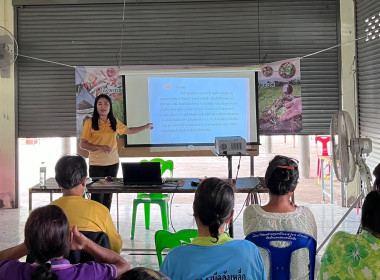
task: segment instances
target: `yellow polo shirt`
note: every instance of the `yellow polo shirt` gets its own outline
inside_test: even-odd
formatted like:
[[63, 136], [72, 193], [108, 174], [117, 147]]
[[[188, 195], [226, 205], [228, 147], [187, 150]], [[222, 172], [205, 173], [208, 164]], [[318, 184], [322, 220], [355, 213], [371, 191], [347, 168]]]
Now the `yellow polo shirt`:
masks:
[[122, 135], [129, 128], [117, 119], [116, 131], [113, 131], [109, 120], [105, 123], [99, 119], [99, 130], [93, 130], [92, 125], [92, 119], [90, 118], [85, 121], [82, 132], [81, 139], [85, 140], [92, 144], [97, 145], [106, 145], [111, 148], [111, 152], [108, 154], [103, 152], [99, 150], [95, 151], [89, 151], [89, 164], [97, 166], [106, 166], [115, 164], [119, 163], [119, 158], [118, 153], [116, 136], [118, 134]]
[[75, 225], [77, 225], [79, 231], [105, 232], [109, 238], [111, 250], [119, 254], [122, 249], [122, 239], [116, 229], [109, 211], [105, 206], [95, 201], [85, 199], [80, 196], [64, 196], [54, 201], [50, 204], [59, 206], [65, 213], [69, 221], [71, 229]]

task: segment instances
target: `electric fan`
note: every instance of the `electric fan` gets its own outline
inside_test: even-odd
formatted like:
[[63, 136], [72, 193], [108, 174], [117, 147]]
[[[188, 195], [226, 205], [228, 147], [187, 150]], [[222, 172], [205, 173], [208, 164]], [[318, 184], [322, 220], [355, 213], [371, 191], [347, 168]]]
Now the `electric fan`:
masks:
[[352, 182], [354, 179], [357, 167], [359, 168], [360, 177], [362, 182], [362, 190], [361, 192], [341, 219], [321, 244], [317, 250], [317, 253], [340, 225], [353, 208], [357, 205], [360, 200], [364, 196], [371, 190], [372, 184], [371, 182], [372, 178], [370, 171], [365, 161], [364, 154], [369, 154], [372, 150], [372, 141], [368, 138], [355, 138], [356, 135], [352, 120], [349, 114], [345, 111], [338, 111], [333, 114], [330, 125], [332, 160], [334, 171], [338, 180], [344, 183], [345, 189], [348, 182]]
[[18, 53], [18, 47], [17, 42], [13, 35], [4, 27], [0, 26], [0, 69], [1, 77], [4, 78], [9, 78], [10, 76], [10, 70], [9, 66], [17, 59]]
[[365, 184], [362, 189], [366, 194], [372, 186], [371, 181], [372, 179], [370, 171], [365, 161], [364, 154], [369, 154], [372, 150], [372, 141], [368, 138], [355, 138], [355, 131], [351, 117], [346, 111], [338, 111], [332, 116], [330, 127], [332, 159], [334, 169], [337, 179], [345, 184], [353, 181], [355, 176], [356, 170], [358, 165], [361, 179], [363, 184]]

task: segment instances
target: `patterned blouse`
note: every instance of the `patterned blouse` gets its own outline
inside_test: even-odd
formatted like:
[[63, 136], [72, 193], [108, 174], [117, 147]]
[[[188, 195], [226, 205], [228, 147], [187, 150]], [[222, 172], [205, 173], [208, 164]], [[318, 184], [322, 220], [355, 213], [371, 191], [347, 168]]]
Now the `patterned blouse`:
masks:
[[332, 238], [321, 260], [321, 265], [318, 279], [322, 280], [365, 279], [380, 279], [380, 240], [367, 231], [363, 230], [360, 234], [355, 235], [344, 232], [337, 232]]
[[[252, 204], [245, 209], [243, 217], [243, 222], [244, 234], [247, 235], [252, 232], [265, 231], [290, 231], [306, 233], [317, 239], [317, 228], [313, 213], [306, 207], [302, 206], [298, 206], [294, 212], [282, 213], [277, 213], [267, 212], [262, 209], [260, 205], [256, 205]], [[301, 249], [296, 251], [292, 254], [290, 268], [291, 280], [299, 279], [309, 279], [309, 253], [307, 249]], [[259, 248], [264, 260], [265, 268], [268, 275], [268, 279], [270, 279], [270, 266], [269, 255], [266, 250]], [[316, 272], [320, 265], [316, 262]]]

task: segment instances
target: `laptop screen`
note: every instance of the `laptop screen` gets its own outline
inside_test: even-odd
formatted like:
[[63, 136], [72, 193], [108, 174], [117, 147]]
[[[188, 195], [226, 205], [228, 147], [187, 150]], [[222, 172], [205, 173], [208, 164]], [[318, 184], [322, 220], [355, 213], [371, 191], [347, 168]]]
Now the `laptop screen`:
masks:
[[161, 171], [161, 167], [159, 162], [147, 162], [131, 163], [122, 163], [123, 181], [125, 185], [162, 185]]

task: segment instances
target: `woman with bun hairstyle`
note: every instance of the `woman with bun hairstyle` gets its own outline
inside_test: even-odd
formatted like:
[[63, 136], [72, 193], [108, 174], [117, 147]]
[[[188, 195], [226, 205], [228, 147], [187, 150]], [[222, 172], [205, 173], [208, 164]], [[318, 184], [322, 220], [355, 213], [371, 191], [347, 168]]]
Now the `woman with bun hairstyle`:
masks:
[[[150, 123], [137, 127], [127, 127], [113, 115], [112, 104], [111, 98], [105, 94], [101, 94], [96, 97], [94, 105], [93, 116], [85, 121], [80, 141], [80, 147], [85, 150], [89, 151], [89, 177], [116, 177], [119, 166], [119, 160], [116, 136], [126, 134], [136, 134], [146, 130], [152, 130], [154, 124]], [[96, 194], [92, 193], [90, 198], [104, 205], [110, 210], [112, 199], [112, 194]]]
[[258, 249], [252, 242], [245, 240], [234, 240], [225, 233], [226, 226], [233, 217], [234, 201], [234, 190], [231, 184], [217, 178], [207, 178], [201, 182], [196, 191], [193, 204], [193, 211], [198, 230], [198, 237], [188, 244], [174, 248], [165, 258], [161, 267], [160, 271], [172, 279], [190, 280], [199, 279], [220, 279], [217, 277], [225, 277], [229, 279], [266, 279], [266, 275], [262, 258]]
[[[269, 200], [268, 204], [261, 206], [256, 204], [248, 206], [244, 211], [243, 222], [244, 234], [247, 235], [252, 232], [265, 231], [290, 231], [306, 233], [317, 239], [317, 228], [313, 213], [307, 207], [294, 205], [291, 200], [298, 182], [299, 176], [298, 164], [296, 160], [285, 156], [277, 155], [270, 162], [265, 174], [265, 184], [269, 191]], [[291, 279], [308, 279], [309, 271], [308, 267], [309, 263], [308, 253], [308, 249], [301, 249], [293, 253], [291, 260]], [[266, 250], [259, 248], [263, 256], [266, 269], [269, 276], [269, 256]]]
[[[114, 252], [98, 245], [86, 237], [78, 231], [76, 225], [70, 232], [69, 222], [64, 212], [60, 207], [53, 205], [50, 205], [34, 209], [26, 221], [25, 230], [25, 241], [21, 244], [0, 252], [0, 279], [25, 280], [56, 280], [60, 279], [71, 280], [104, 279], [113, 279], [130, 269], [130, 266], [121, 256]], [[99, 263], [93, 262], [89, 262], [82, 264], [71, 264], [66, 258], [69, 254], [70, 249], [75, 250], [83, 250], [95, 258]], [[29, 254], [37, 261], [33, 264], [19, 262], [18, 259]]]

